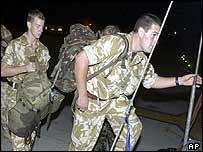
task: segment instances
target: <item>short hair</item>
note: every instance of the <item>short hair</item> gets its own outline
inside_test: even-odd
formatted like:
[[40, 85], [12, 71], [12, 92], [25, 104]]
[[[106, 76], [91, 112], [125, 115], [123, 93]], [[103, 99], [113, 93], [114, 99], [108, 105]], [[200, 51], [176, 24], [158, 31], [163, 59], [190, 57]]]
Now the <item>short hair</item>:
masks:
[[28, 14], [27, 19], [28, 22], [33, 21], [35, 17], [37, 17], [43, 20], [45, 20], [45, 17], [42, 12], [37, 9], [31, 9], [33, 10], [29, 10]]
[[148, 13], [147, 14], [143, 14], [143, 15], [139, 17], [134, 27], [133, 31], [136, 33], [137, 33], [139, 28], [141, 27], [146, 31], [147, 31], [151, 28], [152, 24], [158, 25], [161, 26], [161, 20], [156, 16], [152, 14]]

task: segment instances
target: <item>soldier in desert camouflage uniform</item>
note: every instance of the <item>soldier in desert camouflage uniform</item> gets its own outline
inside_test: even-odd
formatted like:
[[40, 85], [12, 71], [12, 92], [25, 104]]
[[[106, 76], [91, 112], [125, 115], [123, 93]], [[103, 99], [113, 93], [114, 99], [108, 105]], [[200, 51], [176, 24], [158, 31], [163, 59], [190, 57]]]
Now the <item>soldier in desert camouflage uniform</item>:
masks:
[[[93, 73], [119, 56], [125, 47], [124, 40], [118, 36], [112, 35], [107, 35], [102, 37], [94, 43], [84, 47], [84, 51], [80, 52], [76, 57], [75, 66], [75, 76], [77, 85], [77, 89], [79, 96], [76, 102], [76, 107], [74, 118], [74, 123], [71, 136], [72, 140], [69, 146], [69, 150], [80, 150], [91, 151], [96, 143], [105, 118], [108, 120], [115, 134], [118, 134], [119, 128], [125, 117], [125, 113], [129, 103], [127, 96], [132, 94], [136, 88], [147, 60], [147, 56], [143, 53], [150, 53], [160, 29], [160, 25], [161, 23], [159, 18], [151, 14], [145, 14], [138, 19], [132, 32], [128, 34], [122, 33], [127, 37], [129, 44], [128, 57], [125, 61], [125, 68], [121, 68], [121, 61], [117, 62], [114, 66], [107, 69], [95, 77], [88, 81], [86, 81], [87, 75], [92, 74]], [[146, 88], [161, 88], [174, 87], [179, 81], [179, 85], [183, 85], [187, 86], [192, 84], [194, 80], [194, 74], [191, 74], [180, 77], [179, 76], [177, 82], [175, 77], [159, 77], [154, 71], [152, 64], [149, 64], [141, 84]], [[141, 133], [142, 125], [138, 117], [135, 112], [135, 108], [132, 106], [128, 120], [130, 124], [130, 149], [132, 151]], [[114, 150], [123, 151], [125, 150], [126, 137], [127, 129], [127, 125], [125, 124], [117, 142]], [[197, 81], [198, 85], [202, 83], [201, 77], [198, 76]]]
[[[10, 86], [7, 88], [6, 93], [9, 97], [7, 100], [8, 100], [8, 109], [11, 109], [16, 103], [16, 94], [17, 90], [16, 90], [18, 83], [20, 83], [23, 79], [26, 73], [33, 72], [37, 70], [37, 66], [34, 61], [33, 63], [31, 60], [31, 56], [36, 56], [36, 57], [38, 61], [40, 70], [46, 73], [49, 66], [48, 62], [50, 58], [49, 52], [46, 46], [43, 45], [39, 40], [40, 37], [43, 31], [44, 24], [45, 22], [45, 18], [43, 14], [38, 10], [30, 10], [28, 13], [27, 19], [27, 23], [28, 31], [26, 32], [21, 36], [11, 41], [6, 49], [5, 54], [3, 57], [1, 65], [1, 76], [6, 77], [8, 79]], [[31, 135], [26, 138], [19, 137], [15, 135], [15, 134], [11, 132], [11, 136], [12, 148], [15, 151], [28, 151], [32, 149], [32, 145], [34, 141], [36, 134], [34, 130]]]
[[[1, 125], [3, 129], [3, 133], [6, 138], [10, 139], [10, 135], [7, 125], [8, 124], [7, 121], [7, 106], [8, 108], [7, 103], [8, 103], [7, 99], [8, 97], [6, 95], [5, 91], [8, 86], [8, 85], [4, 78], [3, 80], [1, 77]], [[1, 23], [1, 60], [3, 56], [6, 48], [8, 44], [12, 39], [12, 35], [10, 31], [3, 25]]]

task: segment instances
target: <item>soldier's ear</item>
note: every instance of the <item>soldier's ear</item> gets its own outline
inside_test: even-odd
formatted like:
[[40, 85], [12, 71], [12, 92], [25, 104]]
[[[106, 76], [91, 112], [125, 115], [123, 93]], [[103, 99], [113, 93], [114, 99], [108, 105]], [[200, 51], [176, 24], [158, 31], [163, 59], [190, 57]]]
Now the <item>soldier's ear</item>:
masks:
[[139, 37], [143, 37], [145, 32], [145, 30], [141, 27], [139, 27], [138, 32]]

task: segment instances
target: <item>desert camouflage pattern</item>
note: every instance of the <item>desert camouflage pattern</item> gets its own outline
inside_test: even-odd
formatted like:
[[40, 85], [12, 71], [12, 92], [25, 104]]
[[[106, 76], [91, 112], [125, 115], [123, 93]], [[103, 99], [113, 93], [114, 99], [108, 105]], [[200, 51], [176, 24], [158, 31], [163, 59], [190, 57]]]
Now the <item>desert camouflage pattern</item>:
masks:
[[[130, 51], [128, 53], [128, 59], [125, 61], [126, 69], [121, 69], [121, 60], [113, 67], [108, 68], [97, 76], [87, 82], [87, 90], [101, 99], [109, 99], [118, 97], [122, 94], [125, 94], [127, 96], [132, 94], [136, 88], [145, 66], [147, 60], [147, 56], [142, 52], [138, 52], [134, 54]], [[111, 35], [106, 35], [91, 45], [87, 46], [83, 48], [88, 56], [89, 62], [89, 68], [88, 75], [93, 73], [119, 56], [123, 50], [125, 46], [124, 41], [120, 37]], [[142, 82], [143, 86], [148, 89], [151, 88], [157, 77], [157, 75], [154, 71], [153, 67], [150, 63], [143, 78]], [[129, 41], [129, 51], [133, 47], [131, 46], [132, 40], [132, 34], [125, 34]]]
[[[2, 24], [1, 25], [1, 59], [3, 57], [4, 53], [6, 47], [11, 40], [12, 40], [12, 35], [10, 31]], [[6, 44], [8, 44], [6, 46], [5, 44]], [[2, 42], [3, 40], [4, 42]], [[3, 43], [4, 43], [5, 43], [4, 45]]]
[[[24, 34], [22, 36], [16, 39], [11, 41], [9, 45], [6, 49], [5, 54], [2, 60], [2, 66], [12, 65], [16, 65], [21, 66], [29, 63], [31, 57], [36, 56], [38, 60], [39, 65], [38, 67], [42, 72], [46, 72], [49, 66], [48, 60], [49, 62], [50, 56], [47, 47], [45, 47], [39, 40], [37, 43], [38, 46], [35, 52], [36, 52], [35, 54], [33, 50], [32, 52], [32, 46], [27, 41], [27, 39], [24, 32]], [[21, 74], [12, 77], [6, 78], [10, 81], [14, 81], [12, 82], [18, 83], [22, 81], [25, 75], [26, 74]]]
[[32, 149], [32, 147], [36, 137], [36, 131], [33, 131], [31, 135], [32, 136], [30, 136], [26, 138], [19, 137], [14, 134], [11, 132], [12, 149], [14, 151], [31, 151]]
[[[95, 151], [109, 151], [111, 146], [113, 143], [115, 136], [115, 134], [114, 134], [110, 125], [106, 119], [105, 119], [102, 129], [96, 144], [94, 148]], [[99, 37], [106, 35], [115, 34], [119, 32], [120, 32], [120, 30], [118, 26], [113, 25], [109, 25], [105, 27], [102, 31], [98, 31], [98, 37]]]
[[[7, 120], [7, 116], [5, 110], [6, 112], [8, 107], [7, 104], [7, 100], [8, 96], [7, 98], [5, 91], [6, 90], [8, 86], [7, 82], [4, 81], [6, 80], [2, 78], [1, 81], [1, 125], [3, 129], [3, 133], [6, 138], [10, 139], [10, 134], [7, 126], [8, 122], [5, 120]], [[4, 54], [5, 50], [5, 49], [10, 41], [12, 40], [12, 35], [10, 31], [2, 24], [1, 25], [1, 60]]]
[[[24, 65], [29, 63], [30, 61], [30, 57], [32, 56], [36, 56], [38, 60], [39, 64], [38, 69], [39, 67], [41, 71], [46, 72], [49, 66], [48, 62], [50, 58], [49, 52], [47, 48], [39, 41], [37, 42], [38, 46], [34, 55], [32, 52], [32, 46], [29, 44], [25, 35], [26, 33], [23, 34], [23, 35], [16, 39], [11, 41], [7, 47], [5, 51], [5, 55], [3, 56], [1, 65], [4, 67], [5, 66], [12, 65]], [[7, 114], [6, 115], [5, 119], [9, 118], [8, 117], [8, 110], [15, 106], [16, 102], [16, 96], [17, 90], [12, 88], [13, 87], [8, 86], [5, 92], [8, 98], [7, 99], [7, 110], [3, 112]], [[23, 147], [26, 147], [23, 139], [18, 137], [14, 135], [13, 134], [11, 138], [14, 150], [22, 150], [22, 149], [26, 150], [28, 149]], [[23, 79], [25, 75], [26, 74], [20, 74], [12, 77], [8, 77], [7, 79], [16, 83], [20, 83]], [[32, 142], [28, 143], [28, 147], [32, 147], [29, 144]], [[8, 122], [8, 120], [3, 120], [4, 122]]]
[[[103, 124], [105, 117], [108, 120], [115, 134], [116, 135], [124, 117], [125, 117], [125, 112], [128, 106], [129, 102], [127, 97], [133, 93], [137, 86], [145, 65], [147, 61], [146, 55], [142, 52], [138, 52], [135, 54], [131, 52], [132, 48], [131, 43], [132, 45], [133, 32], [125, 35], [129, 41], [129, 47], [128, 58], [125, 62], [126, 68], [121, 68], [121, 60], [113, 67], [108, 68], [103, 72], [98, 75], [87, 82], [87, 90], [92, 94], [98, 97], [98, 100], [89, 99], [88, 111], [82, 112], [76, 109], [74, 117], [74, 122], [72, 136], [72, 142], [70, 145], [70, 150], [86, 150], [88, 151], [93, 149], [98, 137]], [[119, 56], [123, 50], [125, 46], [124, 41], [120, 37], [112, 35], [107, 35], [102, 37], [94, 43], [83, 48], [88, 56], [89, 62], [89, 66], [88, 75], [93, 73]], [[135, 113], [135, 108], [133, 107], [130, 114], [129, 118], [131, 127], [131, 151], [139, 137], [142, 127], [141, 123]], [[143, 78], [142, 83], [145, 88], [151, 88], [157, 77], [157, 75], [154, 71], [153, 67], [150, 63]], [[115, 150], [125, 150], [125, 139], [126, 135], [127, 125], [125, 125], [122, 132], [120, 137], [116, 145]]]
[[[89, 104], [88, 111], [82, 112], [77, 109], [75, 111], [74, 124], [71, 137], [72, 141], [70, 145], [69, 146], [69, 150], [72, 151], [92, 151], [96, 143], [103, 125], [105, 117], [109, 122], [115, 134], [117, 134], [125, 116], [125, 112], [128, 104], [128, 98], [123, 95], [118, 98], [109, 100], [101, 101], [89, 99]], [[130, 114], [129, 119], [131, 127], [130, 133], [131, 135], [131, 150], [132, 150], [140, 135], [142, 129], [142, 125], [139, 119], [135, 113], [135, 108], [133, 107]], [[117, 151], [125, 151], [125, 142], [127, 130], [127, 125], [125, 125], [122, 131], [114, 150]], [[105, 150], [110, 150], [111, 147], [106, 147], [107, 149]]]
[[58, 88], [62, 91], [66, 93], [68, 93], [73, 91], [76, 89], [76, 85], [74, 75], [73, 69], [74, 67], [74, 60], [76, 55], [81, 51], [83, 47], [95, 41], [96, 40], [96, 36], [94, 32], [88, 27], [90, 26], [85, 26], [81, 24], [74, 24], [70, 26], [70, 33], [64, 38], [64, 42], [61, 47], [60, 49], [59, 60], [63, 60], [61, 61], [61, 65], [59, 61], [57, 65], [56, 65], [51, 75], [52, 78], [54, 78], [59, 68], [60, 68], [60, 71], [56, 82], [55, 85]]
[[1, 125], [3, 129], [3, 135], [10, 140], [10, 135], [8, 127], [8, 103], [7, 105], [8, 101], [8, 94], [7, 96], [6, 91], [9, 86], [7, 82], [5, 82], [1, 81]]

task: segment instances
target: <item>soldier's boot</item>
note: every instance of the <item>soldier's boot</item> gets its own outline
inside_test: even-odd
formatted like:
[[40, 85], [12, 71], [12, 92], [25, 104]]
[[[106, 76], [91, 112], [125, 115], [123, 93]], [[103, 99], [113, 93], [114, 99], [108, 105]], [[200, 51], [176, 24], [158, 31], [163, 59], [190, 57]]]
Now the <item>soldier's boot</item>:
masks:
[[11, 137], [10, 132], [7, 126], [2, 125], [3, 131], [3, 136], [6, 137], [11, 143]]

